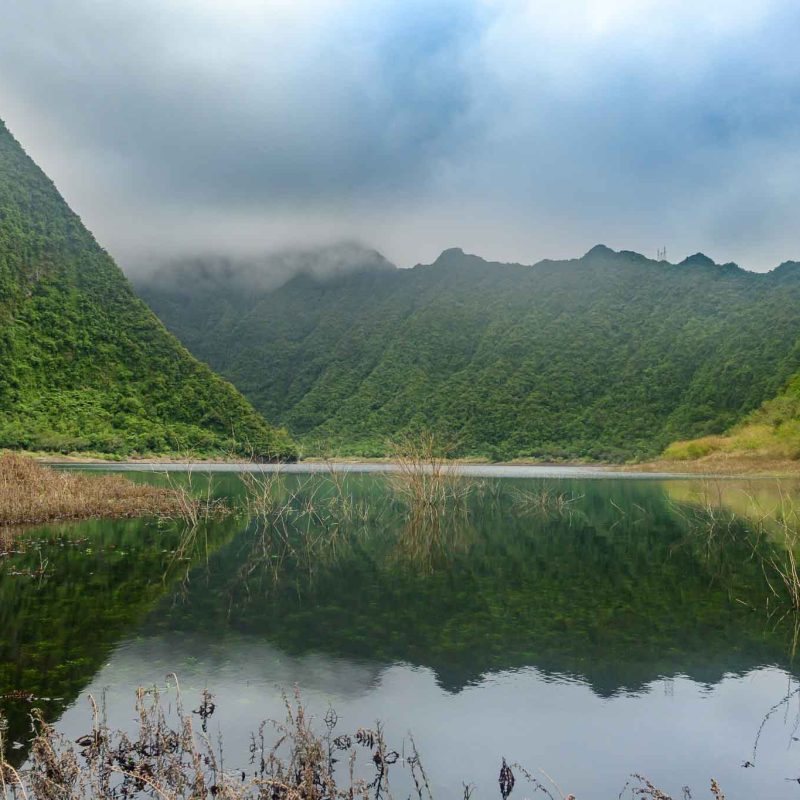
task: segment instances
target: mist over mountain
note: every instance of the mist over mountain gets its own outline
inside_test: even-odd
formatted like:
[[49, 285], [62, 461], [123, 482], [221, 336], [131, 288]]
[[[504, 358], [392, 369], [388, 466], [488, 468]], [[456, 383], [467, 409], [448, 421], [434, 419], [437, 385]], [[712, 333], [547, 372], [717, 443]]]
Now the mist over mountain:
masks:
[[732, 263], [718, 264], [700, 252], [676, 264], [598, 245], [580, 258], [525, 265], [490, 262], [452, 247], [431, 264], [407, 269], [360, 269], [321, 278], [308, 269], [275, 289], [235, 280], [210, 283], [188, 273], [171, 289], [152, 283], [137, 286], [143, 297], [190, 350], [236, 384], [261, 412], [285, 425], [311, 449], [327, 446], [340, 453], [379, 455], [386, 452], [386, 439], [416, 428], [432, 427], [457, 444], [457, 453], [502, 458], [623, 458], [653, 456], [674, 440], [724, 431], [778, 392], [800, 367], [800, 269], [789, 263], [769, 273], [749, 273]]
[[395, 268], [380, 253], [356, 242], [340, 242], [334, 244], [309, 248], [296, 248], [258, 254], [231, 256], [214, 253], [142, 261], [126, 266], [125, 272], [135, 284], [142, 286], [157, 286], [167, 289], [180, 287], [187, 278], [208, 282], [210, 289], [215, 286], [227, 286], [231, 290], [247, 290], [266, 291], [280, 287], [295, 275], [306, 274], [319, 279], [341, 276], [353, 272]]
[[97, 3], [6, 0], [0, 30], [0, 101], [6, 118], [124, 267], [147, 252], [176, 254], [217, 249], [219, 242], [264, 249], [330, 241], [333, 236], [376, 242], [398, 264], [430, 260], [450, 242], [506, 261], [572, 256], [600, 239], [649, 253], [665, 243], [675, 253], [701, 249], [761, 270], [789, 256], [798, 246], [796, 217], [800, 188], [796, 176], [800, 73], [794, 59], [800, 10], [795, 0], [740, 0], [729, 8], [711, 0], [522, 2], [518, 0], [441, 0], [437, 2], [268, 2], [253, 0], [162, 3], [155, 0]]

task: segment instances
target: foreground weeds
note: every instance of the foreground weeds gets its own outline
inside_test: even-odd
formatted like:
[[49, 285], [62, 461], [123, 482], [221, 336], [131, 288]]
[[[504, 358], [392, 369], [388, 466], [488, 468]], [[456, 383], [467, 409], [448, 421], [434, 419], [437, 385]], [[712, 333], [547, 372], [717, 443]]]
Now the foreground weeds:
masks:
[[[285, 718], [281, 721], [264, 721], [251, 736], [246, 765], [225, 766], [221, 735], [214, 737], [209, 729], [216, 707], [213, 696], [204, 690], [195, 709], [186, 709], [175, 676], [171, 676], [175, 689], [165, 696], [156, 689], [137, 689], [135, 704], [137, 725], [135, 732], [112, 730], [91, 697], [92, 723], [90, 730], [72, 742], [62, 735], [34, 709], [29, 760], [19, 771], [5, 760], [0, 723], [0, 796], [5, 800], [128, 800], [132, 798], [158, 798], [164, 800], [380, 800], [400, 796], [422, 800], [433, 800], [434, 792], [411, 734], [394, 749], [386, 740], [381, 724], [340, 731], [336, 714], [331, 708], [318, 726], [305, 709], [297, 692], [293, 699], [285, 699]], [[541, 778], [519, 765], [500, 760], [497, 786], [499, 800], [508, 800], [520, 782], [519, 797], [538, 792], [552, 800], [577, 800], [541, 770]], [[673, 800], [642, 776], [634, 775], [617, 797]], [[447, 795], [470, 799], [475, 789], [465, 782]], [[711, 798], [725, 800], [720, 788], [711, 780]]]
[[0, 455], [0, 526], [16, 526], [62, 520], [83, 519], [98, 517], [132, 517], [148, 515], [167, 516], [180, 515], [183, 500], [172, 490], [134, 482], [120, 475], [98, 475], [56, 470], [40, 465], [31, 458], [8, 452]]

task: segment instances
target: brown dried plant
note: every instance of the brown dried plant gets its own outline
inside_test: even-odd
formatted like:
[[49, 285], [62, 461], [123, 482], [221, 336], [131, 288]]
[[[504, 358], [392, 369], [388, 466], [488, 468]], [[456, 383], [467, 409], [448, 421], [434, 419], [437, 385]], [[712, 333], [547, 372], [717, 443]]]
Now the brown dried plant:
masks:
[[10, 452], [0, 454], [0, 526], [14, 526], [52, 521], [101, 517], [131, 517], [147, 515], [175, 515], [180, 512], [182, 501], [172, 490], [132, 481], [120, 475], [96, 475], [56, 469], [43, 466], [29, 457]]
[[[248, 765], [224, 768], [221, 738], [214, 742], [208, 728], [216, 709], [212, 694], [203, 690], [197, 709], [186, 710], [176, 677], [171, 675], [173, 689], [166, 695], [157, 689], [136, 690], [136, 733], [112, 730], [91, 697], [92, 725], [87, 733], [70, 742], [35, 710], [32, 714], [32, 741], [28, 763], [18, 771], [4, 759], [3, 728], [0, 724], [0, 796], [5, 800], [129, 800], [154, 797], [163, 800], [392, 800], [392, 781], [401, 777], [405, 795], [416, 800], [433, 800], [433, 790], [412, 736], [395, 749], [388, 745], [381, 724], [344, 733], [339, 730], [337, 713], [330, 709], [319, 727], [305, 709], [297, 690], [293, 698], [285, 698], [285, 717], [282, 721], [264, 722], [250, 738]], [[497, 780], [500, 800], [509, 800], [516, 783], [515, 771], [522, 775], [531, 789], [552, 799], [576, 800], [543, 771], [547, 784], [516, 763], [509, 765], [503, 758]], [[617, 797], [673, 800], [670, 796], [637, 773]], [[710, 781], [713, 800], [725, 800], [717, 782]], [[466, 782], [456, 793], [469, 800], [474, 789]], [[684, 798], [692, 796], [685, 788]]]

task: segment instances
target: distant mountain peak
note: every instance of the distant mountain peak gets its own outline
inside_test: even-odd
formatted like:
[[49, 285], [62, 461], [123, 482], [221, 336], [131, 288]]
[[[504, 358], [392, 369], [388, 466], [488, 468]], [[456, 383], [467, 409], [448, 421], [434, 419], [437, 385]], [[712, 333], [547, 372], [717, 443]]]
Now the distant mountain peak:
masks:
[[466, 253], [461, 247], [453, 247], [444, 250], [439, 256], [433, 264], [433, 266], [465, 266], [469, 265], [476, 266], [485, 265], [489, 262], [477, 255]]
[[800, 261], [788, 260], [783, 262], [772, 270], [770, 274], [777, 277], [782, 280], [789, 280], [793, 282], [800, 279]]
[[245, 291], [266, 291], [277, 288], [295, 277], [303, 275], [319, 281], [357, 273], [393, 271], [398, 268], [376, 250], [356, 242], [344, 241], [331, 244], [305, 248], [294, 248], [258, 254], [227, 257], [219, 254], [199, 254], [134, 266], [130, 271], [131, 279], [140, 291], [147, 293], [149, 287], [171, 287], [183, 290], [188, 282], [198, 280], [237, 287]]
[[435, 263], [456, 258], [464, 257], [466, 255], [463, 249], [459, 247], [452, 247], [444, 250], [442, 252], [437, 259]]
[[716, 266], [716, 263], [712, 259], [701, 252], [699, 252], [687, 257], [679, 263], [679, 266]]
[[596, 257], [611, 256], [618, 254], [615, 251], [603, 244], [597, 244], [588, 251], [583, 257], [584, 259]]

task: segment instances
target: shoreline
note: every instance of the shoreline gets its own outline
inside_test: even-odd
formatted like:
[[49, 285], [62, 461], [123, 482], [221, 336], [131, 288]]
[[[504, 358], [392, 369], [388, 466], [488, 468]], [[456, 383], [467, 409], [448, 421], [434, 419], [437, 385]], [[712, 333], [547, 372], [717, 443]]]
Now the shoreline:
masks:
[[[359, 475], [374, 475], [398, 472], [401, 468], [399, 463], [387, 460], [361, 461], [303, 461], [284, 464], [266, 464], [230, 461], [155, 461], [145, 460], [104, 462], [100, 461], [55, 461], [40, 462], [56, 469], [123, 473], [128, 472], [176, 473], [181, 472], [194, 472], [212, 474], [233, 474], [241, 472], [295, 474], [320, 474], [331, 473]], [[640, 468], [636, 465], [571, 464], [517, 463], [477, 463], [449, 462], [445, 469], [455, 475], [478, 478], [562, 479], [657, 480], [733, 479], [738, 478], [767, 479], [785, 477], [769, 473], [729, 473], [702, 471], [675, 470], [671, 465], [661, 468]]]
[[[657, 477], [684, 478], [718, 477], [723, 478], [800, 478], [800, 461], [756, 458], [713, 456], [692, 461], [655, 460], [637, 463], [618, 463], [579, 461], [540, 461], [524, 459], [496, 462], [478, 458], [451, 459], [446, 462], [447, 466], [468, 475], [481, 473], [492, 474], [513, 473], [542, 472], [542, 477], [564, 475], [608, 476], [653, 478]], [[228, 472], [241, 470], [260, 471], [281, 471], [293, 473], [334, 471], [341, 472], [370, 472], [393, 471], [398, 470], [398, 460], [387, 457], [363, 458], [338, 457], [329, 459], [311, 458], [285, 463], [256, 463], [220, 457], [191, 459], [183, 457], [159, 456], [119, 459], [113, 457], [28, 453], [38, 462], [49, 466], [107, 468], [111, 471], [130, 471], [138, 468], [147, 471], [163, 468], [167, 471], [208, 468], [213, 471]]]

